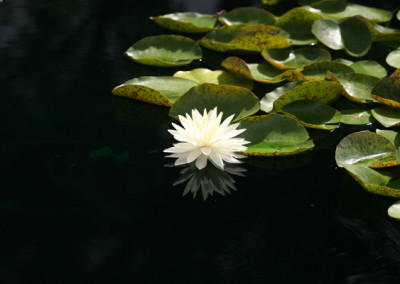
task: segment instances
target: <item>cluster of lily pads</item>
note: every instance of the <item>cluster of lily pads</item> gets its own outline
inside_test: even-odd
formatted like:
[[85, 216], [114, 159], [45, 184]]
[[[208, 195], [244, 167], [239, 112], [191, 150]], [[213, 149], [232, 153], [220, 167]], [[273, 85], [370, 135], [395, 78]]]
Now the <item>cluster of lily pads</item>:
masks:
[[[125, 82], [111, 91], [116, 95], [170, 108], [169, 113], [172, 118], [190, 113], [192, 109], [211, 110], [216, 106], [224, 114], [223, 119], [234, 114], [234, 120], [247, 130], [240, 136], [251, 142], [245, 154], [251, 156], [287, 156], [307, 151], [315, 146], [307, 129], [315, 129], [319, 131], [332, 131], [342, 124], [353, 125], [366, 125], [374, 123], [381, 129], [374, 132], [363, 131], [350, 134], [339, 143], [336, 150], [336, 160], [338, 165], [345, 168], [363, 187], [372, 192], [400, 198], [400, 131], [400, 68], [400, 51], [400, 30], [387, 27], [386, 23], [392, 20], [392, 12], [343, 1], [322, 1], [294, 8], [279, 16], [273, 14], [265, 9], [250, 7], [238, 8], [228, 12], [223, 11], [213, 15], [186, 12], [150, 17], [157, 24], [176, 33], [146, 37], [136, 42], [126, 51], [126, 55], [137, 63], [161, 67], [178, 67], [186, 65], [184, 70], [178, 71], [171, 76], [143, 76]], [[265, 86], [266, 93], [252, 92], [256, 87]], [[389, 77], [387, 72], [391, 67], [394, 71]], [[218, 59], [207, 58], [206, 53]], [[400, 13], [397, 18], [400, 22]]]

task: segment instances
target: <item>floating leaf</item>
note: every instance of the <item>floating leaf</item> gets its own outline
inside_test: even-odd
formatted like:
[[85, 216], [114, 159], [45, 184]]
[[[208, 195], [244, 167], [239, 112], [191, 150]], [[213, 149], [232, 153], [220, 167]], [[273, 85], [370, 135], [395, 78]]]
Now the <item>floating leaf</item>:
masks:
[[376, 42], [377, 41], [390, 41], [394, 40], [399, 39], [400, 35], [400, 30], [394, 29], [393, 29], [379, 25], [361, 16], [356, 16], [356, 17], [364, 22], [368, 28], [370, 32], [372, 41]]
[[314, 21], [324, 18], [319, 15], [302, 8], [298, 7], [288, 11], [284, 14], [277, 20], [275, 25], [281, 28], [289, 33], [289, 40], [292, 44], [301, 45], [305, 45], [317, 42], [311, 30], [312, 25]]
[[336, 149], [335, 158], [339, 167], [343, 167], [346, 165], [359, 165], [376, 168], [381, 167], [393, 166], [399, 164], [396, 160], [396, 148], [387, 138], [375, 133], [367, 131], [363, 131], [350, 134], [341, 140]]
[[400, 180], [391, 181], [391, 178], [376, 171], [367, 167], [358, 165], [345, 165], [344, 167], [357, 182], [363, 187], [370, 192], [376, 194], [398, 198], [400, 198]]
[[354, 72], [352, 68], [341, 63], [337, 62], [334, 62], [327, 61], [323, 62], [318, 62], [307, 65], [303, 67], [302, 72], [306, 80], [318, 79], [322, 79], [326, 77], [328, 71], [329, 71], [336, 75], [341, 75], [345, 76], [346, 75]]
[[[271, 104], [273, 104], [273, 109], [271, 110], [275, 112], [282, 109], [286, 105], [292, 102], [302, 100], [313, 100], [318, 101], [322, 103], [330, 103], [336, 100], [340, 95], [342, 91], [341, 85], [335, 82], [325, 81], [311, 81], [309, 82], [304, 82], [298, 85], [294, 85], [295, 86], [282, 94], [276, 93], [273, 95], [267, 94], [262, 98], [261, 103], [261, 110], [268, 112], [270, 109]], [[288, 87], [292, 86], [292, 85], [288, 85]], [[277, 98], [276, 95], [280, 95]]]
[[381, 65], [375, 61], [371, 60], [361, 60], [350, 64], [350, 67], [357, 73], [359, 73], [372, 76], [379, 78], [383, 78], [383, 77], [387, 76], [387, 72], [385, 68]]
[[290, 103], [282, 108], [281, 112], [297, 120], [306, 127], [317, 129], [326, 130], [331, 130], [338, 127], [341, 119], [341, 113], [335, 109], [323, 103], [317, 101], [311, 100], [301, 100]]
[[[387, 212], [389, 216], [395, 219], [400, 220], [400, 201], [398, 201], [389, 207]], [[399, 14], [398, 12], [397, 14]]]
[[396, 147], [400, 147], [400, 132], [398, 132], [390, 130], [383, 130], [377, 129], [376, 132], [378, 134], [385, 137], [386, 138]]
[[279, 34], [281, 31], [278, 27], [265, 25], [252, 25], [244, 26], [236, 25], [234, 26], [224, 26], [215, 29], [207, 34], [199, 41], [201, 45], [207, 48], [222, 52], [229, 50], [240, 50], [261, 52], [262, 50], [270, 48], [284, 48], [290, 46], [290, 44], [283, 36]]
[[279, 69], [268, 63], [247, 63], [239, 57], [234, 57], [232, 56], [225, 59], [221, 64], [223, 67], [232, 72], [240, 75], [249, 79], [263, 83], [275, 83], [280, 82], [284, 80], [284, 78], [278, 76], [283, 73], [283, 70]]
[[338, 20], [344, 18], [360, 15], [374, 22], [388, 22], [392, 17], [392, 12], [380, 9], [368, 7], [353, 3], [349, 3], [342, 1], [322, 1], [309, 6], [304, 6], [303, 8], [320, 15], [327, 19], [334, 20]]
[[197, 85], [197, 83], [191, 80], [165, 76], [156, 77], [150, 76], [145, 76], [129, 80], [118, 86], [113, 89], [112, 93], [121, 96], [131, 98], [158, 105], [167, 106], [172, 106], [175, 101], [192, 87]]
[[312, 26], [312, 31], [319, 41], [328, 47], [335, 50], [344, 49], [349, 55], [358, 57], [366, 54], [370, 49], [372, 42], [370, 33], [365, 23], [361, 20], [355, 17], [345, 19], [340, 23], [327, 19], [316, 20]]
[[239, 128], [245, 128], [246, 130], [240, 136], [252, 143], [247, 145], [248, 149], [243, 153], [252, 156], [282, 156], [296, 154], [308, 150], [314, 146], [312, 140], [309, 140], [309, 136], [305, 128], [297, 121], [289, 117], [277, 114], [268, 114], [270, 115], [256, 116], [251, 116], [240, 121]]
[[378, 107], [371, 110], [372, 114], [376, 120], [378, 120], [383, 126], [388, 127], [400, 126], [400, 110], [397, 108], [395, 108], [387, 106], [381, 106], [383, 107]]
[[150, 17], [151, 21], [152, 20], [161, 26], [174, 31], [189, 33], [202, 33], [207, 32], [213, 29], [217, 21], [217, 16], [215, 15], [202, 14], [193, 12], [182, 12], [180, 13], [173, 13], [160, 16]]
[[274, 16], [269, 12], [263, 9], [258, 8], [254, 7], [241, 7], [233, 10], [219, 17], [219, 20], [222, 24], [230, 26], [233, 25], [256, 25], [260, 24], [269, 25], [274, 25], [276, 20]]
[[126, 55], [135, 61], [142, 64], [167, 67], [172, 66], [179, 66], [189, 64], [194, 60], [202, 58], [202, 52], [200, 47], [192, 39], [181, 36], [173, 35], [161, 35], [159, 36], [153, 36], [144, 38], [140, 40], [133, 45], [126, 51]]
[[400, 50], [393, 50], [387, 55], [386, 60], [387, 64], [395, 68], [400, 68]]
[[202, 113], [204, 109], [210, 110], [218, 106], [218, 112], [223, 112], [223, 119], [224, 119], [233, 114], [235, 114], [234, 120], [238, 120], [253, 114], [259, 110], [259, 100], [252, 92], [245, 88], [228, 85], [219, 85], [204, 83], [191, 89], [177, 100], [171, 108], [169, 115], [175, 117], [179, 115], [184, 115], [187, 113], [191, 113], [192, 109], [197, 109]]
[[349, 110], [345, 110], [341, 111], [342, 115], [341, 122], [345, 124], [354, 125], [363, 125], [372, 123], [374, 120], [369, 110], [351, 109], [347, 109]]
[[176, 72], [173, 76], [190, 80], [197, 82], [199, 84], [206, 83], [221, 84], [232, 85], [247, 88], [251, 90], [253, 87], [253, 82], [243, 77], [233, 73], [221, 70], [214, 70], [214, 71], [204, 68], [200, 68], [189, 71], [180, 71]]
[[326, 50], [321, 48], [311, 47], [304, 47], [306, 48], [292, 49], [294, 48], [278, 49], [268, 49], [264, 50], [261, 54], [268, 62], [277, 67], [283, 69], [289, 69], [296, 68], [316, 62], [326, 61], [330, 61], [331, 57], [330, 53]]
[[375, 85], [375, 86], [371, 92], [371, 96], [379, 102], [393, 107], [400, 108], [400, 77], [389, 77], [383, 79]]
[[261, 109], [262, 110], [266, 112], [269, 112], [273, 110], [274, 105], [274, 101], [280, 97], [288, 91], [299, 85], [303, 83], [302, 81], [298, 81], [294, 82], [291, 82], [284, 85], [275, 89], [275, 90], [266, 94], [262, 99], [260, 103]]

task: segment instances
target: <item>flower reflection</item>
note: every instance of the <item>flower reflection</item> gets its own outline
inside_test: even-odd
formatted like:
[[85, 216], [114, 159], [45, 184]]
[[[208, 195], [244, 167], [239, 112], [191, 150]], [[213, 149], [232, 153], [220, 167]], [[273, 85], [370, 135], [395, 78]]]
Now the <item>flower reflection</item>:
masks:
[[193, 194], [193, 198], [195, 198], [199, 190], [200, 190], [204, 200], [206, 200], [209, 195], [213, 196], [214, 192], [224, 196], [231, 193], [231, 190], [236, 191], [235, 181], [231, 175], [241, 176], [244, 177], [245, 169], [236, 165], [229, 164], [225, 164], [224, 171], [209, 163], [206, 167], [200, 170], [193, 165], [185, 168], [180, 171], [181, 175], [174, 183], [173, 186], [176, 186], [180, 184], [186, 183], [183, 194], [183, 197], [190, 192]]

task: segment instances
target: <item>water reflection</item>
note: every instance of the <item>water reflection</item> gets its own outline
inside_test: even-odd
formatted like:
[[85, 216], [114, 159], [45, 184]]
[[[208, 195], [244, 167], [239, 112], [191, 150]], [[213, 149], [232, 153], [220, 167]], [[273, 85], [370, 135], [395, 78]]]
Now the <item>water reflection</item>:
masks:
[[215, 192], [223, 196], [231, 193], [231, 190], [236, 191], [235, 181], [232, 175], [245, 177], [244, 173], [247, 170], [242, 167], [231, 164], [225, 164], [225, 169], [222, 170], [209, 163], [206, 167], [200, 170], [193, 165], [183, 168], [180, 172], [181, 176], [172, 184], [175, 186], [186, 183], [183, 193], [183, 197], [190, 192], [193, 196], [195, 198], [200, 190], [204, 200], [213, 195]]

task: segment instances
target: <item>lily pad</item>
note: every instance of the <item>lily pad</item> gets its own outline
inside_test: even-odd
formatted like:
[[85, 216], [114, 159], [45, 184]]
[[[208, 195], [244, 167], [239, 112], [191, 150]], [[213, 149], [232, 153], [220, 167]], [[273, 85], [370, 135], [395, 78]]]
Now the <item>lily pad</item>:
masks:
[[191, 88], [199, 84], [191, 80], [166, 76], [155, 77], [153, 76], [145, 76], [129, 80], [111, 90], [113, 94], [138, 100], [162, 106], [172, 106], [177, 99]]
[[204, 68], [200, 68], [189, 71], [180, 71], [176, 72], [173, 76], [175, 77], [182, 78], [194, 81], [199, 84], [206, 83], [221, 84], [232, 85], [246, 88], [251, 90], [253, 87], [253, 82], [250, 80], [238, 75], [231, 72], [220, 70], [214, 70], [214, 71]]
[[277, 88], [271, 92], [267, 93], [262, 99], [260, 103], [260, 109], [266, 112], [271, 112], [273, 109], [274, 105], [274, 101], [280, 97], [288, 91], [299, 85], [303, 83], [302, 81], [298, 81], [294, 82], [290, 82], [282, 86]]
[[222, 24], [230, 26], [233, 25], [256, 25], [260, 24], [269, 25], [274, 25], [276, 20], [274, 15], [267, 11], [266, 10], [254, 7], [241, 7], [233, 10], [219, 17], [219, 20]]
[[400, 35], [400, 30], [386, 27], [379, 25], [361, 16], [357, 16], [357, 18], [358, 18], [364, 22], [368, 28], [370, 32], [371, 36], [373, 42], [380, 41], [390, 41], [399, 39]]
[[387, 55], [386, 60], [387, 64], [395, 68], [400, 68], [400, 50], [393, 50]]
[[340, 23], [327, 19], [316, 20], [312, 26], [312, 32], [321, 43], [334, 50], [344, 49], [349, 55], [357, 57], [365, 55], [371, 47], [372, 43], [371, 36], [368, 28], [363, 21], [355, 17], [345, 19]]
[[353, 3], [342, 1], [322, 1], [308, 6], [304, 6], [303, 8], [320, 15], [327, 19], [334, 20], [338, 20], [343, 18], [361, 15], [370, 20], [374, 22], [388, 22], [392, 17], [392, 12], [384, 10], [365, 6]]
[[247, 63], [239, 57], [232, 56], [225, 59], [221, 64], [225, 68], [233, 73], [238, 74], [244, 77], [258, 82], [265, 83], [277, 83], [285, 80], [286, 79], [278, 76], [284, 72], [284, 71], [268, 63]]
[[383, 126], [387, 127], [391, 127], [400, 126], [400, 110], [397, 108], [395, 108], [387, 106], [381, 106], [383, 107], [378, 107], [371, 110], [372, 114], [376, 120], [378, 120]]
[[240, 136], [251, 143], [247, 145], [248, 149], [243, 153], [252, 156], [283, 156], [297, 154], [308, 150], [314, 146], [312, 140], [309, 140], [309, 136], [305, 128], [300, 123], [293, 119], [283, 115], [275, 114], [268, 114], [270, 115], [252, 116], [241, 120], [239, 127], [247, 129]]
[[139, 63], [148, 65], [168, 67], [187, 65], [193, 61], [202, 57], [202, 52], [200, 47], [191, 39], [186, 37], [175, 35], [161, 35], [159, 36], [153, 36], [144, 38], [140, 40], [133, 45], [126, 51], [126, 55], [130, 58]]
[[378, 101], [383, 104], [397, 108], [400, 108], [400, 77], [389, 77], [383, 79], [375, 85], [371, 92], [371, 96]]
[[187, 33], [202, 33], [207, 32], [213, 29], [217, 21], [217, 16], [215, 15], [202, 14], [193, 12], [182, 12], [178, 13], [174, 13], [158, 16], [151, 17], [149, 18], [159, 25], [168, 29], [175, 31]]
[[233, 114], [235, 115], [233, 121], [239, 120], [255, 113], [259, 110], [260, 105], [259, 100], [252, 92], [245, 88], [228, 85], [217, 85], [208, 83], [204, 83], [191, 89], [177, 100], [171, 108], [169, 115], [175, 117], [179, 115], [184, 115], [187, 113], [191, 113], [192, 109], [198, 109], [201, 113], [205, 109], [210, 110], [218, 106], [218, 112], [223, 111], [223, 119], [224, 119]]
[[330, 130], [334, 129], [338, 127], [341, 120], [341, 113], [335, 109], [323, 103], [317, 101], [309, 100], [299, 100], [301, 101], [296, 101], [284, 106], [281, 110], [282, 113], [297, 120], [306, 127], [311, 128], [325, 130]]
[[289, 40], [292, 44], [299, 45], [306, 45], [317, 42], [311, 30], [312, 25], [314, 21], [324, 18], [317, 14], [307, 10], [300, 7], [298, 7], [288, 11], [284, 14], [276, 21], [275, 25], [281, 28], [289, 33]]
[[377, 129], [376, 132], [378, 134], [385, 137], [386, 138], [397, 148], [398, 147], [400, 147], [400, 132], [389, 130], [383, 130]]
[[289, 81], [310, 80], [322, 80], [328, 77], [327, 74], [330, 72], [335, 74], [339, 74], [344, 75], [350, 73], [354, 73], [354, 70], [350, 67], [342, 63], [331, 61], [324, 61], [322, 62], [318, 62], [309, 64], [304, 66], [297, 69], [290, 69], [284, 72], [281, 76]]
[[344, 167], [355, 180], [363, 187], [370, 192], [376, 194], [398, 198], [400, 198], [400, 179], [392, 181], [390, 177], [382, 174], [374, 170], [364, 166], [358, 165], [345, 165]]
[[400, 201], [398, 201], [389, 207], [387, 212], [389, 216], [395, 219], [400, 220]]
[[270, 63], [278, 68], [285, 69], [293, 69], [301, 67], [312, 63], [324, 61], [330, 61], [331, 57], [330, 53], [326, 50], [321, 48], [311, 47], [304, 47], [306, 48], [292, 49], [294, 48], [276, 49], [267, 49], [262, 51], [261, 55]]
[[345, 110], [341, 111], [342, 115], [341, 122], [345, 124], [352, 125], [364, 125], [372, 123], [374, 120], [373, 115], [372, 117], [371, 111], [367, 110], [353, 109], [347, 109], [349, 110]]
[[346, 165], [361, 165], [367, 167], [377, 168], [397, 165], [396, 156], [396, 147], [385, 137], [375, 133], [367, 131], [363, 131], [350, 134], [341, 140], [336, 149], [335, 158], [339, 167], [343, 167]]
[[372, 60], [362, 60], [353, 63], [349, 65], [356, 73], [359, 73], [372, 76], [379, 78], [382, 78], [387, 76], [387, 72], [385, 68], [377, 62]]
[[281, 29], [275, 26], [263, 25], [249, 25], [245, 26], [237, 25], [232, 26], [224, 26], [214, 29], [198, 41], [203, 46], [210, 49], [222, 52], [230, 50], [255, 51], [260, 52], [265, 49], [272, 48], [284, 48], [290, 46], [290, 43], [281, 34], [280, 36]]

